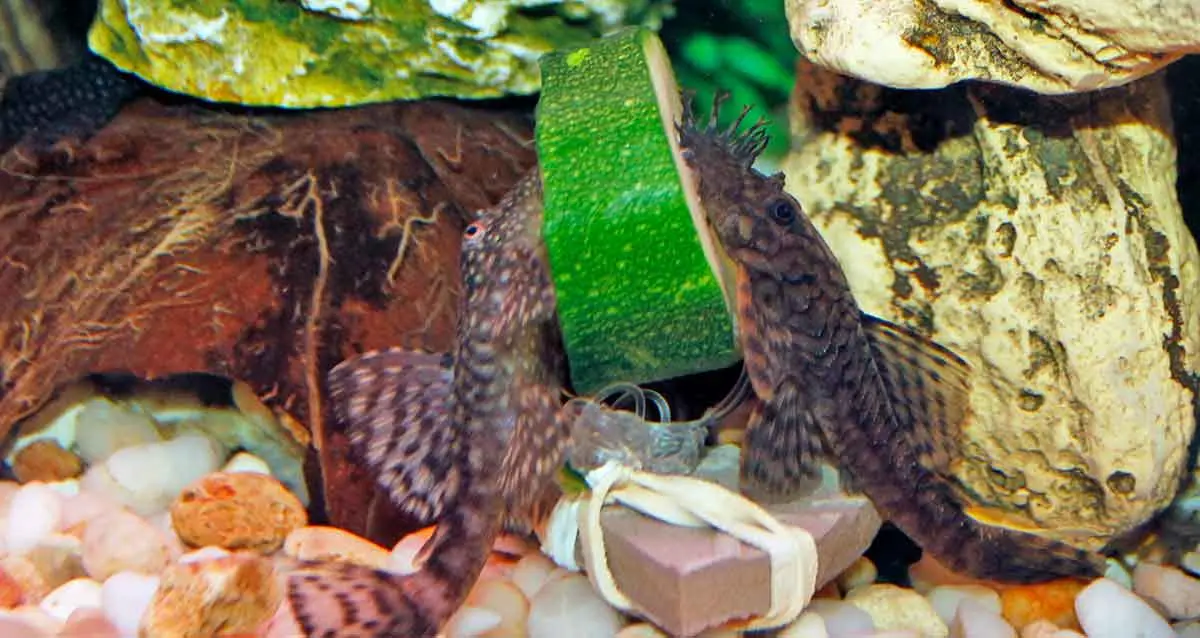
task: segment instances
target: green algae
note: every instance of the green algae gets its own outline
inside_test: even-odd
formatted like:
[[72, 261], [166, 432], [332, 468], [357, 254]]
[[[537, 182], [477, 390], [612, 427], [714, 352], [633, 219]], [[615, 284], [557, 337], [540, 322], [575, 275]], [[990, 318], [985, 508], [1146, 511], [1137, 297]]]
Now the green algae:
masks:
[[123, 69], [163, 88], [212, 101], [296, 108], [331, 107], [437, 96], [487, 98], [534, 93], [541, 87], [537, 59], [546, 52], [587, 41], [631, 23], [657, 28], [670, 9], [669, 0], [223, 0], [102, 0], [88, 37], [91, 49]]

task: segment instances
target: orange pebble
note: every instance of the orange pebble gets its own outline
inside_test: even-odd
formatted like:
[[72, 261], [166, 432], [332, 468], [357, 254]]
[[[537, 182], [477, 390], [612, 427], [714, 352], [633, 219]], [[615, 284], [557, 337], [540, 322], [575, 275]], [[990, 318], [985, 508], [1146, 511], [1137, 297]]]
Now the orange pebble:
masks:
[[0, 569], [0, 608], [9, 609], [20, 605], [24, 599], [24, 592], [19, 582], [2, 569]]
[[1075, 596], [1090, 583], [1079, 579], [1063, 578], [1036, 584], [1018, 585], [974, 578], [952, 571], [926, 553], [918, 562], [910, 567], [909, 573], [916, 591], [924, 593], [938, 585], [954, 585], [973, 584], [982, 585], [996, 590], [1001, 596], [1003, 617], [1019, 631], [1028, 625], [1039, 620], [1046, 620], [1064, 629], [1080, 630], [1074, 607]]
[[276, 479], [268, 475], [249, 472], [215, 472], [198, 479], [186, 487], [172, 503], [170, 511], [173, 528], [181, 540], [190, 547], [213, 545], [229, 549], [248, 549], [266, 554], [279, 550], [290, 532], [307, 524], [307, 513], [301, 502]]
[[1019, 630], [1038, 620], [1046, 620], [1062, 628], [1079, 631], [1080, 627], [1075, 612], [1074, 601], [1077, 595], [1088, 583], [1079, 579], [1065, 578], [1036, 584], [1004, 586], [1000, 590], [1003, 617], [1013, 626]]

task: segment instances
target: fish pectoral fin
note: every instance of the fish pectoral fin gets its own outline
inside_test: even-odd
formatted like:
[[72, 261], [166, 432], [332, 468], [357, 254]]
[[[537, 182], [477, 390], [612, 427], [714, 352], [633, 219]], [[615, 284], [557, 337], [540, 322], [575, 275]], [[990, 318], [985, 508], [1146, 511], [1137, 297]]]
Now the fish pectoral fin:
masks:
[[561, 494], [559, 474], [564, 464], [569, 443], [569, 429], [576, 412], [566, 408], [561, 408], [555, 395], [535, 390], [530, 390], [522, 394], [516, 424], [500, 466], [499, 481], [500, 492], [505, 505], [505, 528], [514, 532], [526, 533], [536, 530], [549, 515]]
[[368, 467], [378, 474], [377, 481], [399, 509], [427, 524], [439, 518], [446, 503], [456, 496], [460, 482], [459, 473], [452, 450], [461, 447], [456, 444], [457, 435], [450, 423], [449, 402], [453, 375], [450, 356], [402, 349], [389, 349], [367, 353], [347, 360], [332, 369], [327, 376], [332, 412], [336, 422], [345, 428], [352, 444], [362, 455]]
[[802, 405], [797, 392], [777, 387], [775, 396], [769, 403], [756, 399], [743, 436], [740, 466], [741, 489], [757, 498], [776, 500], [797, 496], [812, 490], [820, 481], [820, 460], [826, 454], [820, 429], [811, 412]]
[[912, 440], [922, 464], [928, 469], [948, 476], [954, 463], [961, 457], [960, 431], [969, 413], [971, 372], [968, 364], [952, 351], [908, 329], [864, 313], [863, 325], [887, 393], [895, 407], [898, 424]]

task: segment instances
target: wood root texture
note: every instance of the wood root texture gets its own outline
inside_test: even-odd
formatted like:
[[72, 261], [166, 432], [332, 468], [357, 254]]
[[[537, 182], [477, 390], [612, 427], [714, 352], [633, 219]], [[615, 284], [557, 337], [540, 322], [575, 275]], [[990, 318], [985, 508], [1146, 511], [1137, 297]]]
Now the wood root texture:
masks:
[[206, 372], [246, 381], [269, 406], [309, 425], [324, 473], [325, 510], [333, 524], [364, 532], [374, 488], [334, 423], [325, 432], [324, 377], [329, 367], [360, 351], [397, 345], [441, 351], [450, 347], [456, 321], [459, 233], [475, 210], [494, 204], [535, 160], [528, 114], [470, 108], [439, 102], [396, 103], [322, 112], [241, 113], [145, 98], [134, 102], [88, 140], [64, 139], [47, 148], [25, 141], [0, 158], [0, 436], [52, 398], [63, 385], [92, 373], [120, 371], [151, 379], [182, 372]]

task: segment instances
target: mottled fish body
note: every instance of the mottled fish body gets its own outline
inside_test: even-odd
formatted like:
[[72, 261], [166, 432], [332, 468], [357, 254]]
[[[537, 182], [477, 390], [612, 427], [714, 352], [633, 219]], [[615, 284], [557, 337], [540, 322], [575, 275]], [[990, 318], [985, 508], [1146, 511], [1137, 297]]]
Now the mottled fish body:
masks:
[[542, 203], [540, 175], [534, 169], [496, 207], [486, 210], [464, 232], [461, 263], [463, 289], [454, 352], [444, 355], [394, 349], [364, 354], [340, 364], [328, 376], [333, 410], [372, 469], [379, 473], [379, 484], [401, 509], [425, 521], [436, 521], [437, 529], [418, 556], [418, 572], [403, 576], [348, 564], [310, 563], [289, 577], [289, 600], [306, 636], [351, 637], [434, 636], [460, 606], [483, 568], [507, 511], [522, 513], [510, 528], [538, 517], [553, 493], [555, 475], [564, 458], [567, 436], [560, 414], [563, 367], [554, 296], [541, 230]]
[[761, 123], [739, 133], [741, 118], [727, 130], [716, 129], [715, 116], [705, 125], [697, 122], [689, 104], [678, 130], [685, 162], [692, 168], [707, 217], [717, 239], [736, 266], [738, 334], [757, 401], [744, 438], [741, 477], [753, 491], [782, 498], [797, 494], [815, 473], [819, 457], [830, 453], [855, 486], [864, 491], [882, 514], [948, 567], [978, 577], [1004, 581], [1033, 582], [1061, 576], [1095, 576], [1104, 569], [1101, 557], [1037, 535], [983, 525], [965, 513], [947, 473], [957, 452], [956, 433], [967, 411], [970, 378], [967, 364], [953, 353], [908, 330], [861, 312], [838, 261], [795, 199], [785, 192], [782, 174], [767, 177], [751, 167], [767, 141]]

